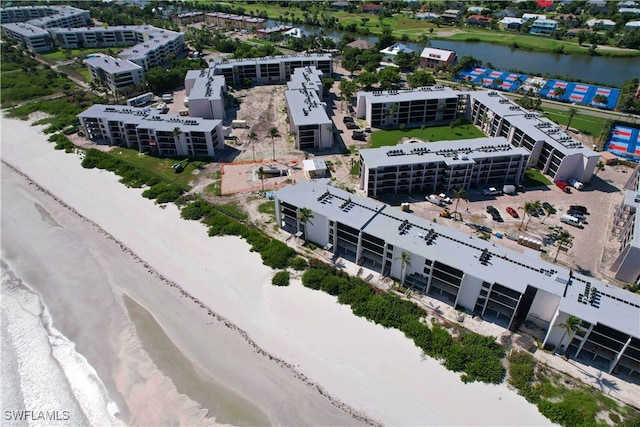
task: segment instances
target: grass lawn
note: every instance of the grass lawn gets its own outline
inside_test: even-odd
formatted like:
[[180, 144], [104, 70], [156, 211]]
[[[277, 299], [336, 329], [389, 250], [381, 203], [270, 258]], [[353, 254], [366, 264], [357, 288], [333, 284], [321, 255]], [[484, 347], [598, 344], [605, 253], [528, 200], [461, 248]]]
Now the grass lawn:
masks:
[[60, 49], [54, 52], [40, 54], [41, 57], [58, 61], [62, 61], [67, 59], [71, 57], [75, 57], [93, 54], [94, 53], [106, 53], [107, 49], [110, 49], [115, 52], [123, 48], [107, 48], [103, 47], [101, 48], [96, 48], [74, 49]]
[[109, 152], [114, 156], [125, 161], [145, 169], [159, 176], [165, 181], [188, 185], [194, 177], [193, 171], [203, 167], [208, 163], [204, 161], [196, 161], [188, 162], [183, 171], [179, 173], [175, 173], [171, 166], [178, 161], [171, 159], [154, 157], [149, 155], [141, 154], [136, 149], [118, 148]]
[[[571, 128], [574, 128], [588, 135], [597, 136], [599, 135], [607, 119], [577, 112], [573, 117], [571, 123]], [[557, 123], [566, 127], [569, 112], [568, 111], [549, 108], [543, 108], [548, 118]]]
[[371, 139], [371, 147], [375, 148], [383, 146], [391, 146], [396, 145], [401, 138], [406, 137], [411, 137], [426, 141], [456, 140], [480, 138], [486, 136], [472, 124], [465, 124], [454, 128], [447, 126], [427, 127], [423, 129], [419, 128], [404, 130], [380, 130], [373, 133]]
[[532, 169], [527, 169], [525, 172], [525, 177], [523, 183], [525, 187], [534, 187], [547, 186], [552, 185], [552, 182], [548, 179], [540, 172], [536, 170]]
[[22, 101], [33, 99], [61, 92], [70, 89], [74, 86], [72, 81], [65, 76], [61, 77], [56, 71], [38, 69], [28, 72], [28, 79], [23, 72], [15, 72], [3, 73], [0, 83], [0, 88], [2, 91], [2, 108], [7, 107]]
[[275, 202], [273, 201], [267, 201], [265, 202], [264, 202], [258, 206], [258, 212], [271, 215], [275, 215]]

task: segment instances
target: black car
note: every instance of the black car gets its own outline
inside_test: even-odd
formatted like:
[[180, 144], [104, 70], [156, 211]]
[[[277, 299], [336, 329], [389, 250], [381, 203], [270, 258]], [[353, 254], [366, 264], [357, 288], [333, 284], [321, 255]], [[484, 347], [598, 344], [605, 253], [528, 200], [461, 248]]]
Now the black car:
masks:
[[541, 216], [545, 216], [545, 212], [543, 208], [541, 207], [539, 207], [538, 210], [538, 214]]
[[360, 131], [356, 131], [352, 133], [352, 138], [356, 140], [366, 141], [366, 135], [364, 132]]
[[486, 207], [486, 212], [493, 215], [494, 214], [498, 214], [498, 212], [496, 208], [491, 205], [490, 205]]
[[528, 211], [529, 214], [534, 217], [538, 217], [539, 215], [537, 211], [537, 210], [532, 209]]
[[553, 207], [552, 206], [551, 204], [547, 202], [543, 202], [542, 205], [543, 208], [548, 211], [549, 210]]
[[579, 205], [571, 205], [570, 207], [569, 205], [569, 210], [574, 211], [578, 211], [584, 213], [582, 214], [586, 214], [588, 210], [587, 209], [586, 207]]
[[353, 118], [349, 116], [345, 116], [343, 119], [343, 123], [346, 124], [351, 122], [352, 124], [354, 121], [354, 119]]
[[494, 221], [499, 222], [504, 222], [503, 218], [501, 216], [498, 212], [494, 212], [493, 214], [492, 212], [492, 217]]
[[347, 122], [346, 124], [346, 128], [349, 129], [358, 129], [359, 127], [358, 125], [353, 122]]

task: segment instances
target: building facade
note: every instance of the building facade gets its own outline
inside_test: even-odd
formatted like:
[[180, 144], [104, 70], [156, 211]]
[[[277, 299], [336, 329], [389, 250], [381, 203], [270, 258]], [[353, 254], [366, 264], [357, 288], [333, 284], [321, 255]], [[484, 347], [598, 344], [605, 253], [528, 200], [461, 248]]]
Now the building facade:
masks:
[[224, 136], [221, 121], [186, 117], [159, 113], [153, 109], [111, 105], [95, 104], [78, 115], [81, 126], [85, 133], [86, 137], [98, 143], [121, 146], [138, 149], [142, 153], [148, 152], [155, 155], [168, 156], [210, 157], [215, 159], [224, 149]]
[[266, 27], [266, 19], [261, 18], [218, 12], [207, 13], [204, 18], [206, 23], [211, 26], [227, 29], [261, 29]]
[[582, 182], [590, 182], [600, 156], [598, 153], [578, 142], [556, 124], [549, 120], [524, 109], [495, 91], [473, 91], [468, 93], [469, 98], [467, 114], [467, 119], [475, 125], [479, 126], [484, 133], [489, 136], [501, 136], [506, 138], [509, 143], [517, 147], [522, 147], [531, 153], [531, 166], [539, 169], [544, 173], [549, 175], [556, 181], [567, 181], [572, 178]]
[[83, 61], [89, 70], [93, 81], [94, 80], [103, 82], [109, 89], [115, 93], [124, 88], [130, 86], [144, 83], [144, 71], [142, 67], [130, 61], [117, 59], [106, 55], [95, 55]]
[[614, 214], [613, 225], [613, 234], [620, 243], [620, 252], [610, 269], [615, 275], [616, 279], [631, 283], [640, 283], [640, 179], [640, 166], [637, 166], [624, 187], [625, 192], [623, 201]]
[[536, 35], [549, 35], [557, 29], [557, 21], [548, 19], [536, 19], [532, 24], [530, 29], [530, 33]]
[[53, 50], [54, 48], [53, 41], [48, 31], [39, 27], [26, 23], [17, 22], [4, 24], [3, 23], [2, 28], [7, 36], [8, 37], [18, 41], [19, 43], [23, 43], [30, 51], [37, 53], [45, 53]]
[[505, 184], [518, 184], [522, 182], [529, 159], [529, 152], [522, 147], [514, 147], [503, 137], [492, 137], [466, 140], [403, 144], [394, 146], [360, 150], [360, 187], [368, 197], [378, 197], [386, 193], [417, 193], [426, 194], [438, 191], [447, 192], [460, 188], [467, 188], [492, 184], [500, 187]]
[[464, 115], [466, 100], [465, 93], [442, 87], [434, 86], [410, 90], [361, 92], [357, 93], [356, 116], [365, 120], [372, 127], [397, 127], [403, 124], [408, 126], [419, 125], [432, 125], [451, 122], [457, 118]]
[[326, 110], [326, 103], [322, 102], [323, 97], [322, 72], [314, 67], [308, 66], [295, 69], [287, 85], [288, 89], [285, 93], [285, 100], [287, 107], [290, 128], [297, 148], [301, 150], [321, 150], [330, 148], [333, 144], [333, 122], [328, 116]]
[[211, 68], [200, 70], [189, 70], [186, 75], [185, 80], [185, 89], [186, 101], [189, 111], [189, 115], [193, 117], [200, 117], [208, 119], [217, 119], [224, 120], [226, 117], [225, 106], [225, 102], [227, 91], [227, 86], [224, 77], [219, 75], [215, 75], [215, 70]]
[[241, 87], [244, 79], [250, 80], [252, 84], [284, 84], [289, 80], [295, 69], [308, 66], [312, 66], [319, 70], [326, 76], [333, 76], [333, 63], [331, 54], [293, 54], [258, 58], [251, 58], [232, 60], [221, 62], [212, 63], [211, 67], [215, 69], [215, 74], [224, 76], [226, 81], [227, 85], [234, 87]]
[[[285, 187], [275, 192], [276, 222], [286, 231], [294, 234], [300, 231], [309, 240], [338, 256], [366, 267], [383, 275], [405, 280], [405, 286], [446, 303], [472, 312], [487, 320], [516, 332], [526, 321], [545, 331], [544, 343], [565, 350], [573, 359], [599, 367], [607, 372], [628, 377], [636, 381], [640, 379], [640, 296], [605, 284], [591, 277], [578, 274], [557, 265], [540, 260], [532, 253], [522, 253], [494, 246], [489, 242], [357, 195], [332, 187], [327, 179], [314, 182], [305, 181]], [[571, 337], [558, 325], [570, 316], [576, 316], [582, 320], [579, 331]], [[299, 218], [302, 208], [311, 209], [314, 222], [302, 223]], [[403, 253], [409, 256], [410, 264], [402, 264]]]

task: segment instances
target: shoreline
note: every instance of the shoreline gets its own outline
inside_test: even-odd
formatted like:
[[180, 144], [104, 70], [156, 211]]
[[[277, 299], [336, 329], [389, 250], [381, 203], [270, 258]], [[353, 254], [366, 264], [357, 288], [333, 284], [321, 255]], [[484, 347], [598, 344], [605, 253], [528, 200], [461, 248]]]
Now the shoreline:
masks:
[[[189, 300], [222, 325], [242, 338], [253, 350], [257, 354], [269, 360], [290, 371], [291, 376], [302, 383], [327, 400], [336, 408], [344, 412], [355, 419], [368, 425], [381, 425], [376, 421], [370, 418], [332, 396], [325, 390], [301, 372], [295, 369], [293, 365], [266, 351], [253, 341], [247, 332], [224, 317], [214, 312], [199, 300], [184, 290], [179, 284], [166, 278], [115, 237], [96, 223], [82, 215], [74, 208], [35, 182], [27, 175], [2, 159], [1, 164], [9, 168], [37, 191], [49, 198], [83, 222], [91, 227], [106, 239], [119, 246], [121, 250], [135, 262], [141, 264], [148, 273], [160, 280], [163, 284], [175, 289], [181, 296]], [[141, 317], [147, 315], [153, 317], [148, 311], [129, 295], [123, 293], [123, 299], [131, 318], [137, 315], [139, 324], [144, 321]], [[155, 331], [151, 334], [166, 333], [156, 321], [156, 324], [160, 331]], [[167, 337], [171, 346], [177, 347], [171, 338]], [[181, 352], [186, 361], [191, 362], [185, 355]], [[131, 316], [131, 311], [136, 312]]]
[[[243, 397], [269, 413], [275, 424], [353, 425], [359, 422], [336, 408], [343, 404], [374, 424], [491, 425], [546, 425], [550, 423], [530, 404], [505, 385], [463, 384], [458, 374], [447, 371], [438, 361], [426, 357], [399, 331], [385, 329], [353, 315], [349, 308], [338, 304], [334, 297], [304, 288], [297, 278], [288, 288], [278, 289], [270, 284], [271, 269], [263, 266], [258, 254], [250, 252], [247, 244], [238, 238], [208, 237], [202, 224], [182, 220], [175, 205], [161, 209], [151, 201], [140, 197], [141, 190], [125, 188], [110, 172], [82, 169], [76, 156], [53, 150], [37, 128], [30, 128], [28, 123], [3, 118], [3, 164], [21, 164], [19, 172], [70, 209], [75, 216], [84, 218], [110, 236], [109, 244], [119, 247], [120, 256], [138, 256], [136, 270], [157, 278], [163, 289], [155, 289], [148, 284], [111, 284], [120, 293], [126, 293], [148, 310], [173, 342], [194, 365], [204, 369]], [[243, 348], [252, 343], [264, 352], [239, 360], [233, 372], [220, 368], [226, 355], [216, 354], [221, 348], [208, 341], [213, 314], [208, 314], [207, 309], [219, 316], [219, 322], [236, 334], [242, 334]], [[460, 401], [471, 402], [467, 411], [462, 412], [457, 408]], [[232, 359], [240, 349], [223, 346]], [[107, 244], [96, 243], [92, 250], [98, 251]], [[195, 302], [202, 310], [189, 309]], [[292, 370], [300, 375], [293, 379]]]

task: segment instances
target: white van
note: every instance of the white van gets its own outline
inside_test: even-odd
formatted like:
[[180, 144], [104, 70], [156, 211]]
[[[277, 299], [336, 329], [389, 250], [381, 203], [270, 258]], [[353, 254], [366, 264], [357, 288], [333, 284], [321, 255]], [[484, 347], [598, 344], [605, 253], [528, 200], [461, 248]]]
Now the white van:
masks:
[[573, 216], [569, 215], [563, 215], [560, 219], [561, 222], [571, 225], [578, 228], [584, 228], [584, 227], [581, 221], [577, 218]]

